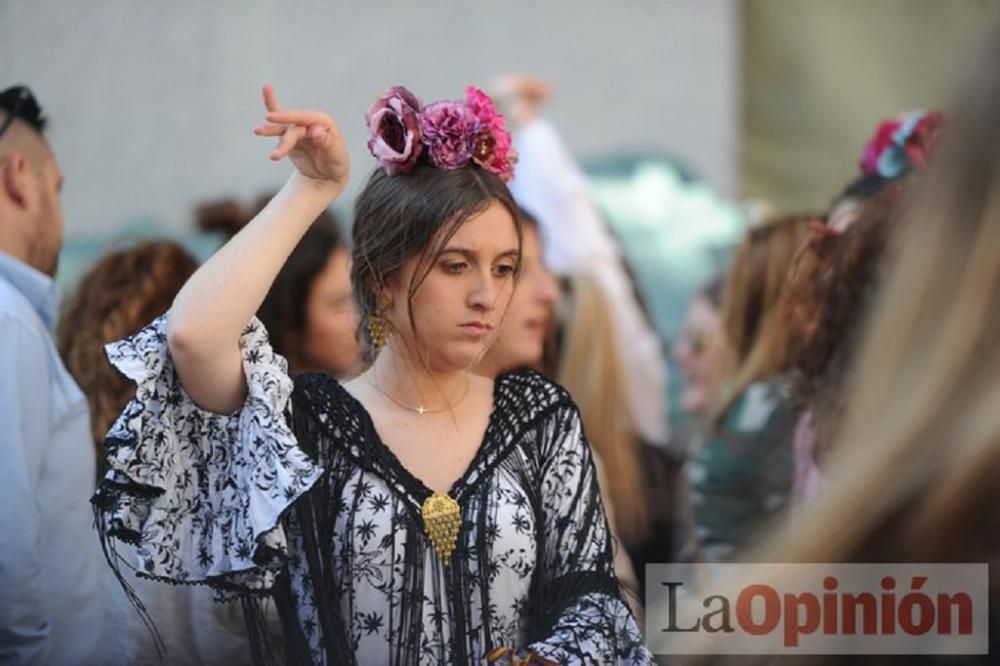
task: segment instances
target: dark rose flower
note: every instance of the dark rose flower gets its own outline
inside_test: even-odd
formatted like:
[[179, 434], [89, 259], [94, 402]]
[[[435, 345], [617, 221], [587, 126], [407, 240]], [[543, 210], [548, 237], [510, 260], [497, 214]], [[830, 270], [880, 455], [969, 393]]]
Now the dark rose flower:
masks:
[[419, 114], [421, 110], [421, 105], [418, 99], [404, 87], [396, 86], [390, 88], [374, 102], [366, 114], [366, 124], [369, 131], [368, 146], [370, 151], [389, 175], [407, 174], [416, 163], [423, 149]]
[[474, 113], [465, 104], [449, 101], [442, 101], [430, 105], [424, 108], [420, 117], [423, 141], [433, 164], [441, 169], [455, 169], [465, 165], [471, 158], [475, 140], [480, 130], [480, 124]]
[[484, 168], [492, 162], [495, 152], [497, 142], [492, 132], [488, 129], [482, 129], [475, 138], [472, 155], [472, 159]]
[[513, 151], [511, 147], [511, 137], [504, 129], [481, 129], [475, 140], [472, 158], [481, 167], [499, 176], [507, 183], [513, 176]]

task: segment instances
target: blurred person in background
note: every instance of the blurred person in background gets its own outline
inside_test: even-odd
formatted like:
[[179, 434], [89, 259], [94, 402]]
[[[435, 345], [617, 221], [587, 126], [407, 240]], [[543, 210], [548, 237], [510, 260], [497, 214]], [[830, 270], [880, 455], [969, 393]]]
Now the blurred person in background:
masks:
[[38, 103], [26, 86], [15, 86], [0, 92], [0, 340], [0, 507], [0, 662], [7, 664], [99, 664], [114, 661], [116, 639], [109, 632], [111, 603], [105, 592], [101, 551], [93, 541], [92, 516], [86, 500], [95, 487], [95, 455], [85, 397], [61, 362], [50, 332], [55, 322], [59, 297], [53, 280], [64, 235], [60, 197], [62, 174], [44, 134], [46, 120]]
[[[926, 167], [930, 150], [939, 137], [944, 118], [940, 112], [914, 111], [880, 123], [865, 146], [859, 165], [862, 174], [835, 200], [828, 215], [826, 228], [822, 228], [799, 259], [791, 279], [788, 315], [794, 332], [789, 336], [798, 376], [796, 394], [805, 405], [795, 429], [794, 446], [795, 463], [794, 504], [812, 498], [821, 488], [822, 478], [818, 463], [828, 447], [846, 397], [846, 372], [870, 298], [874, 294], [892, 215], [912, 177]], [[848, 234], [859, 221], [864, 221], [862, 230]]]
[[[149, 321], [167, 310], [179, 290], [198, 267], [197, 260], [177, 243], [165, 240], [148, 240], [106, 253], [84, 275], [64, 310], [57, 331], [58, 347], [68, 370], [80, 385], [88, 401], [94, 438], [98, 445], [100, 476], [107, 472], [103, 437], [134, 394], [134, 384], [111, 365], [104, 352], [104, 345], [135, 334]], [[210, 589], [200, 586], [185, 585], [169, 586], [130, 575], [130, 586], [148, 611], [159, 633], [153, 634], [135, 614], [129, 614], [122, 629], [129, 637], [129, 664], [154, 666], [161, 663], [181, 665], [249, 663], [252, 658], [239, 602], [214, 603]], [[161, 638], [169, 646], [164, 662], [157, 642]], [[119, 550], [134, 550], [132, 546], [122, 545]], [[116, 585], [111, 593], [123, 595]]]
[[692, 546], [689, 542], [693, 533], [690, 480], [686, 472], [708, 429], [708, 419], [729, 359], [722, 323], [721, 304], [723, 281], [721, 276], [712, 280], [694, 294], [691, 298], [684, 322], [671, 350], [682, 374], [681, 406], [685, 413], [684, 427], [672, 432], [669, 446], [665, 451], [665, 455], [669, 494], [657, 509], [673, 517], [670, 526], [670, 555], [663, 562], [689, 557]]
[[722, 300], [722, 322], [725, 338], [728, 374], [720, 382], [719, 396], [714, 400], [709, 432], [693, 457], [689, 470], [691, 527], [681, 558], [720, 561], [730, 559], [753, 542], [764, 525], [777, 518], [785, 508], [792, 481], [792, 438], [797, 413], [792, 400], [786, 323], [782, 306], [792, 262], [821, 219], [806, 215], [793, 215], [772, 219], [749, 229], [733, 256], [725, 278]]
[[110, 364], [104, 352], [104, 345], [136, 333], [149, 321], [167, 310], [182, 285], [198, 266], [197, 260], [179, 244], [165, 240], [152, 240], [106, 253], [83, 275], [70, 299], [65, 303], [56, 331], [57, 347], [67, 369], [81, 388], [88, 401], [92, 436], [97, 446], [97, 480], [107, 472], [103, 442], [105, 434], [134, 393], [133, 384]]
[[669, 438], [667, 411], [667, 367], [662, 342], [651, 324], [618, 244], [604, 220], [589, 188], [586, 176], [567, 148], [553, 125], [541, 116], [540, 108], [551, 97], [551, 86], [534, 77], [510, 75], [497, 82], [499, 92], [511, 109], [512, 119], [515, 125], [514, 146], [518, 154], [518, 175], [509, 185], [515, 200], [538, 220], [544, 247], [546, 265], [557, 275], [592, 275], [603, 289], [618, 331], [618, 352], [629, 379], [622, 388], [631, 421], [643, 440], [657, 446], [666, 446]]
[[847, 373], [880, 280], [891, 230], [902, 192], [902, 187], [887, 188], [868, 198], [859, 206], [850, 225], [839, 233], [827, 227], [817, 227], [790, 276], [789, 294], [785, 307], [790, 329], [789, 341], [792, 364], [797, 372], [795, 394], [803, 409], [796, 426], [794, 441], [795, 471], [791, 500], [796, 505], [815, 497], [822, 487], [821, 461], [829, 454], [834, 433], [842, 418], [844, 404], [852, 392]]
[[709, 413], [724, 371], [726, 352], [721, 315], [722, 278], [716, 278], [696, 292], [691, 298], [684, 322], [671, 350], [674, 357], [683, 374], [682, 381], [681, 406], [693, 426], [686, 432], [676, 432], [671, 439], [671, 450], [678, 458], [686, 458], [692, 450], [693, 440], [703, 428], [705, 419]]
[[[288, 360], [290, 374], [295, 375], [310, 372], [327, 372], [339, 378], [351, 378], [361, 370], [360, 346], [357, 337], [358, 319], [352, 298], [350, 279], [351, 255], [332, 213], [324, 210], [299, 242], [280, 271], [257, 314], [269, 331], [273, 348]], [[272, 198], [265, 196], [258, 199], [253, 206], [245, 207], [230, 199], [201, 205], [196, 210], [196, 224], [202, 231], [221, 231], [225, 239], [232, 239]]]
[[[948, 126], [925, 174], [916, 182], [912, 198], [903, 205], [897, 236], [891, 242], [891, 262], [853, 365], [852, 387], [827, 465], [825, 489], [765, 545], [758, 562], [985, 562], [990, 564], [990, 653], [1000, 638], [995, 610], [999, 589], [996, 563], [1000, 557], [1000, 489], [1000, 343], [1000, 121], [1000, 77], [995, 67], [1000, 58], [1000, 26], [997, 22], [958, 77], [958, 89], [948, 114]], [[861, 656], [826, 658], [827, 663], [860, 663]], [[994, 663], [996, 656], [965, 657], [963, 663]], [[936, 662], [934, 657], [907, 656], [901, 663]], [[876, 657], [870, 663], [885, 663], [886, 657]]]

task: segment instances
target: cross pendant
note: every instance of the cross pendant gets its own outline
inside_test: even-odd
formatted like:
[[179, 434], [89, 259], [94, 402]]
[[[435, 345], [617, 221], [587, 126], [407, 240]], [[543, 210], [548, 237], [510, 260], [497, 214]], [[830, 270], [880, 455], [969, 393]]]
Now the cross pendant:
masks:
[[419, 415], [423, 416], [426, 412], [425, 408], [423, 406], [419, 406], [416, 410]]

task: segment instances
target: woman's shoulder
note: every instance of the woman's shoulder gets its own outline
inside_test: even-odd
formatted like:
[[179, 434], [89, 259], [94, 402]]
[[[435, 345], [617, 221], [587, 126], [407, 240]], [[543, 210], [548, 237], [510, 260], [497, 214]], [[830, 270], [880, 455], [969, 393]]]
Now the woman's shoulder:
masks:
[[560, 385], [535, 370], [519, 370], [502, 374], [495, 380], [494, 391], [494, 409], [512, 426], [524, 428], [549, 418], [564, 417], [568, 416], [575, 418], [578, 410], [568, 391]]
[[331, 375], [320, 372], [311, 372], [293, 376], [294, 388], [292, 395], [293, 409], [303, 411], [321, 422], [348, 422], [355, 420], [363, 414], [363, 406], [348, 392], [340, 381]]
[[527, 369], [502, 373], [495, 381], [495, 393], [498, 399], [502, 397], [513, 406], [542, 409], [565, 404], [569, 406], [573, 404], [572, 398], [566, 389], [538, 371]]

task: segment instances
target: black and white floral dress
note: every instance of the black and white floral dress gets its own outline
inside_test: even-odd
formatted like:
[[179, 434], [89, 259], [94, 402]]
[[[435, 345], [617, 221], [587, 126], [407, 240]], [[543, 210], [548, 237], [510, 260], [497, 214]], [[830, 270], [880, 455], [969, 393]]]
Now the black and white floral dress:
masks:
[[131, 338], [107, 345], [109, 359], [137, 385], [136, 395], [107, 434], [110, 470], [94, 497], [95, 513], [113, 566], [119, 566], [113, 546], [116, 539], [137, 545], [137, 561], [125, 563], [145, 576], [177, 583], [203, 583], [243, 600], [254, 656], [264, 664], [274, 657], [263, 619], [263, 603], [273, 599], [283, 629], [284, 661], [290, 664], [479, 664], [490, 651], [507, 646], [523, 656], [533, 652], [561, 664], [649, 663], [650, 658], [613, 574], [611, 540], [579, 414], [566, 392], [534, 372], [503, 374], [495, 384], [494, 407], [484, 439], [471, 465], [448, 493], [459, 503], [462, 521], [455, 550], [444, 563], [424, 532], [420, 507], [432, 491], [406, 470], [379, 438], [366, 409], [334, 380], [316, 373], [289, 379], [284, 359], [272, 351], [261, 323], [252, 321], [240, 341], [249, 392], [243, 408], [229, 417], [200, 410], [181, 388], [167, 351], [164, 315]]

